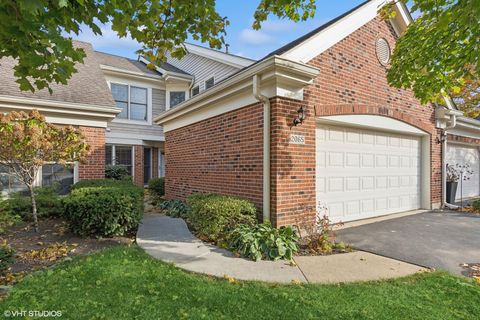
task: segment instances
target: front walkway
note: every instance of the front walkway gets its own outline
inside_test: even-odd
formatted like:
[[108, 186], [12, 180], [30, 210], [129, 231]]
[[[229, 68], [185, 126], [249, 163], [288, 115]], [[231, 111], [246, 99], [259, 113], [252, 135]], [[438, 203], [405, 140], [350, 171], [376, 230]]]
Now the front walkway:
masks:
[[138, 231], [137, 238], [137, 244], [153, 257], [163, 261], [174, 263], [178, 267], [190, 271], [220, 277], [229, 277], [241, 280], [256, 280], [270, 282], [288, 283], [295, 282], [309, 282], [324, 283], [374, 280], [405, 276], [415, 273], [422, 269], [418, 266], [360, 251], [356, 252], [326, 256], [313, 256], [295, 257], [296, 266], [282, 260], [276, 261], [262, 261], [256, 262], [249, 260], [235, 257], [231, 252], [212, 245], [207, 245], [192, 235], [183, 220], [160, 215], [146, 215]]

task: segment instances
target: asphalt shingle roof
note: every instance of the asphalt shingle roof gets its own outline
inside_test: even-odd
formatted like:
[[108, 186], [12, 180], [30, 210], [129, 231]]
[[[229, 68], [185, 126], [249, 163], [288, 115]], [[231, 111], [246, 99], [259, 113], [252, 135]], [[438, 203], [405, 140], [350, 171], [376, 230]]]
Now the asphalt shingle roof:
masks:
[[91, 44], [74, 40], [74, 46], [85, 49], [86, 57], [83, 64], [80, 63], [76, 65], [77, 73], [73, 74], [66, 85], [52, 83], [51, 87], [54, 93], [50, 94], [47, 89], [37, 90], [33, 93], [29, 91], [21, 91], [13, 73], [13, 67], [17, 64], [13, 58], [7, 57], [0, 59], [0, 95], [30, 98], [34, 99], [49, 100], [82, 104], [89, 105], [98, 105], [111, 107], [115, 107], [115, 103], [112, 96]]

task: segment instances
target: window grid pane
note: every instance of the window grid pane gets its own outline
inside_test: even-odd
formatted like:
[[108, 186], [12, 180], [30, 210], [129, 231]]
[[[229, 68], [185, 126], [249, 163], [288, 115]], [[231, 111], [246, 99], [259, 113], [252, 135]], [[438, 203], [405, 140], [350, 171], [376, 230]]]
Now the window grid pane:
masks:
[[205, 82], [205, 88], [208, 89], [214, 86], [214, 79], [213, 77], [209, 79]]
[[70, 187], [74, 184], [74, 169], [73, 165], [48, 164], [42, 166], [42, 186], [47, 186], [52, 184], [57, 181], [60, 185], [58, 190], [59, 194], [66, 194], [70, 191]]
[[111, 86], [112, 95], [115, 101], [118, 108], [122, 109], [122, 110], [117, 116], [117, 117], [122, 118], [128, 118], [128, 87], [127, 85], [123, 85], [112, 83]]
[[128, 146], [115, 146], [115, 165], [120, 165], [125, 167], [129, 173], [129, 175], [132, 175], [132, 148]]
[[192, 91], [192, 96], [198, 95], [199, 93], [199, 86], [197, 86], [193, 88]]
[[184, 101], [185, 101], [185, 93], [184, 91], [172, 92], [174, 91], [170, 92], [170, 106], [171, 108], [180, 103]]

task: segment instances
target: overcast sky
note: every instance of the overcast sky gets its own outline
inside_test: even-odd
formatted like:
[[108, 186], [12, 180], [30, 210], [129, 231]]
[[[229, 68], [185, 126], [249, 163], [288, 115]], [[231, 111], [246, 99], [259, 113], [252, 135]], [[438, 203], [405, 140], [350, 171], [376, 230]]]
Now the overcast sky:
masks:
[[[291, 41], [363, 2], [363, 0], [317, 0], [317, 8], [315, 17], [305, 22], [296, 23], [286, 20], [281, 20], [271, 17], [263, 26], [261, 30], [255, 31], [251, 29], [252, 17], [259, 0], [217, 0], [217, 9], [222, 16], [227, 16], [230, 21], [230, 26], [228, 26], [226, 39], [231, 53], [255, 59], [259, 59], [270, 52]], [[96, 50], [129, 57], [136, 58], [135, 52], [139, 47], [138, 43], [128, 38], [119, 39], [116, 34], [107, 26], [102, 26], [103, 36], [94, 36], [87, 28], [78, 36], [72, 36], [76, 39], [91, 42]]]

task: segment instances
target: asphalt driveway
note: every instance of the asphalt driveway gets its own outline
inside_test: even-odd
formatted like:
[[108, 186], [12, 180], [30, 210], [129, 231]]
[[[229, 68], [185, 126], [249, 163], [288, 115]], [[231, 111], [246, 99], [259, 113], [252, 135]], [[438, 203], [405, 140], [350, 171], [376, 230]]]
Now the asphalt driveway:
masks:
[[453, 212], [432, 211], [414, 215], [397, 218], [337, 231], [338, 240], [351, 244], [357, 249], [370, 252], [422, 266], [447, 270], [459, 275], [466, 270], [459, 265], [463, 263], [480, 263], [480, 216]]

